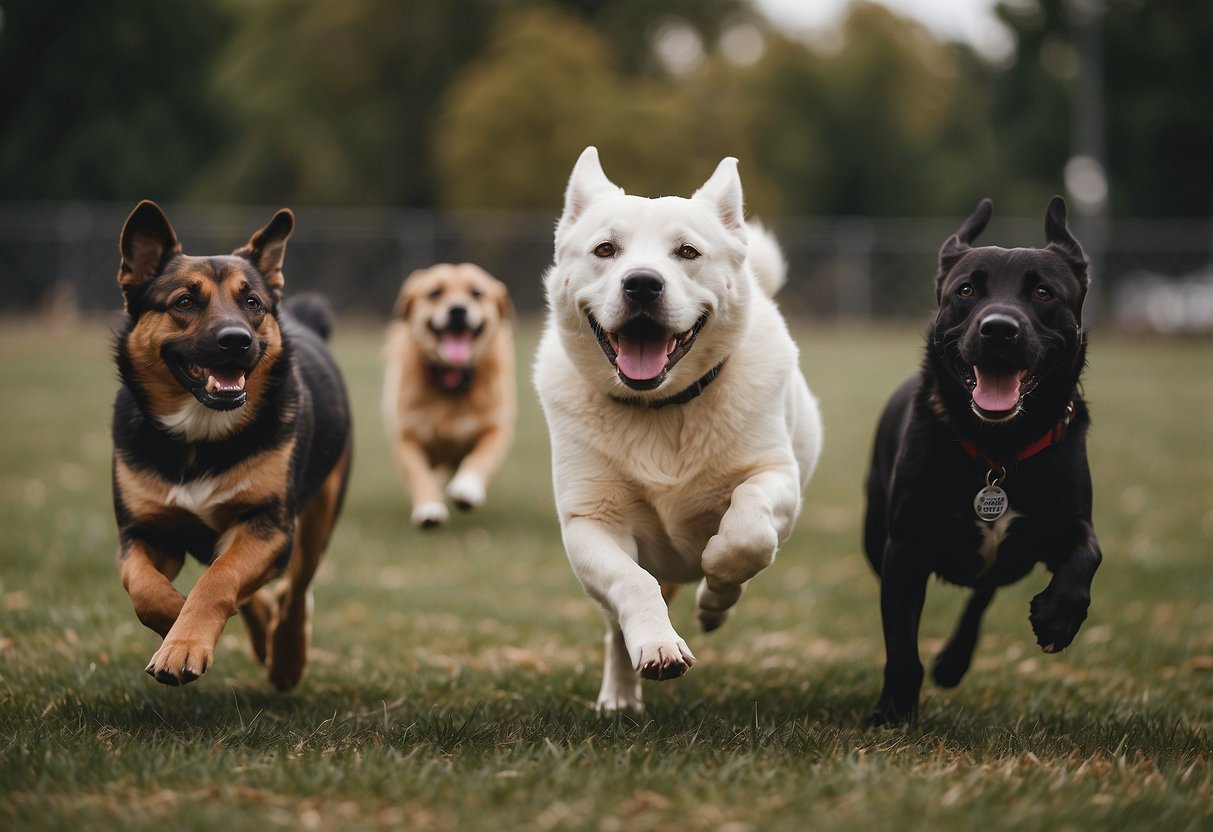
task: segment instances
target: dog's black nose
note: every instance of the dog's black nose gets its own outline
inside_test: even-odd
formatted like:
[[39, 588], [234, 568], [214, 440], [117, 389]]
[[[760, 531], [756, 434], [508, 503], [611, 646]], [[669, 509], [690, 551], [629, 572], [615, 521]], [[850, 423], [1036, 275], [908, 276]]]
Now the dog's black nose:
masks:
[[219, 330], [216, 335], [216, 339], [221, 349], [230, 352], [240, 352], [247, 351], [252, 345], [252, 334], [243, 327], [235, 326], [228, 326]]
[[651, 304], [659, 298], [664, 288], [664, 279], [655, 272], [644, 270], [639, 270], [630, 273], [623, 279], [623, 291], [629, 300], [639, 305], [646, 305]]
[[1018, 335], [1020, 326], [1016, 319], [1008, 315], [1000, 313], [992, 313], [982, 319], [979, 326], [979, 333], [982, 338], [995, 342], [1004, 343], [1014, 341]]
[[461, 330], [467, 328], [467, 308], [459, 305], [448, 308], [447, 328], [454, 330]]

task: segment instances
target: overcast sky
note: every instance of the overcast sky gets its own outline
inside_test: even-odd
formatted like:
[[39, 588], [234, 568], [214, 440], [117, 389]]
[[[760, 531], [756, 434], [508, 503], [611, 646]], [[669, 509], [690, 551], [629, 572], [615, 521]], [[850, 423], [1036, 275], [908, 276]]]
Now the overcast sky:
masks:
[[[991, 10], [999, 0], [871, 0], [894, 10], [901, 15], [918, 20], [944, 39], [967, 41], [981, 50], [999, 51], [1007, 48], [1007, 34]], [[790, 30], [812, 30], [830, 26], [843, 17], [850, 0], [754, 0], [772, 21]]]

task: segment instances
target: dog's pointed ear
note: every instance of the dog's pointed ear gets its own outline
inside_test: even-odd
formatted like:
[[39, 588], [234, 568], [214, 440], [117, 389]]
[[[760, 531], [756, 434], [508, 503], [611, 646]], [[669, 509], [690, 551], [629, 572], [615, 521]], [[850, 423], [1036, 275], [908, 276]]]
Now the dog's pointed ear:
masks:
[[167, 217], [157, 204], [149, 200], [143, 200], [137, 204], [125, 221], [119, 238], [120, 266], [117, 280], [124, 293], [124, 300], [130, 291], [140, 286], [159, 272], [168, 258], [181, 252], [181, 246]]
[[294, 215], [289, 209], [283, 208], [277, 212], [267, 225], [253, 234], [245, 246], [232, 253], [249, 261], [265, 278], [274, 295], [275, 302], [280, 300], [284, 284], [282, 268], [287, 240], [294, 229]]
[[962, 224], [957, 232], [947, 238], [939, 250], [937, 280], [937, 301], [942, 281], [963, 255], [971, 249], [971, 244], [986, 227], [992, 214], [993, 204], [989, 198], [983, 198], [975, 210]]
[[1054, 195], [1048, 206], [1045, 217], [1045, 227], [1047, 248], [1060, 255], [1067, 263], [1071, 270], [1085, 287], [1089, 281], [1089, 260], [1080, 244], [1067, 227], [1067, 208], [1064, 198]]
[[566, 226], [576, 220], [593, 200], [604, 195], [622, 194], [623, 190], [608, 179], [600, 164], [597, 147], [589, 146], [584, 149], [574, 166], [566, 187], [564, 209], [557, 228]]
[[734, 231], [740, 231], [744, 226], [744, 198], [738, 168], [738, 160], [734, 157], [725, 157], [719, 164], [707, 182], [696, 191], [692, 198], [708, 200], [714, 204], [725, 227]]

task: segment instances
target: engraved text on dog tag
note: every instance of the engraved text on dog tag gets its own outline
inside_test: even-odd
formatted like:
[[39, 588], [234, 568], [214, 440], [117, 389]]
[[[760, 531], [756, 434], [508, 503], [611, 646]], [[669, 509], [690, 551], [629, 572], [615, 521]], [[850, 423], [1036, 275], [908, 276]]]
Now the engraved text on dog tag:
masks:
[[975, 496], [973, 506], [978, 518], [988, 522], [994, 522], [1004, 514], [1008, 507], [1008, 500], [1006, 492], [997, 485], [993, 484], [981, 489]]

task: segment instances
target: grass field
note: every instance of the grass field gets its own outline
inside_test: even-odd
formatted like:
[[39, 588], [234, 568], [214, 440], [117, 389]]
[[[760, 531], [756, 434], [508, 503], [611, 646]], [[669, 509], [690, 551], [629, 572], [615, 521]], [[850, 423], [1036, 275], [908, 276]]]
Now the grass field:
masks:
[[[860, 552], [861, 482], [871, 430], [884, 396], [919, 360], [918, 332], [798, 328], [806, 373], [822, 402], [828, 442], [799, 527], [772, 568], [757, 578], [727, 627], [707, 637], [695, 632], [689, 593], [676, 598], [673, 619], [701, 661], [682, 681], [647, 685], [645, 715], [602, 720], [591, 713], [601, 662], [600, 617], [566, 566], [552, 504], [545, 429], [528, 380], [536, 327], [522, 327], [520, 437], [483, 510], [432, 534], [412, 531], [378, 420], [379, 324], [343, 320], [334, 339], [356, 406], [356, 468], [344, 516], [317, 584], [313, 660], [301, 687], [287, 696], [273, 693], [249, 654], [241, 621], [230, 622], [211, 672], [188, 688], [163, 688], [142, 672], [158, 640], [135, 620], [113, 564], [116, 537], [110, 505], [108, 422], [116, 382], [105, 325], [43, 326], [9, 321], [0, 332], [0, 829], [360, 829], [559, 830], [1050, 829], [1213, 829], [1213, 342], [1094, 339], [1086, 387], [1095, 415], [1090, 448], [1096, 488], [1096, 525], [1105, 553], [1087, 623], [1072, 647], [1057, 657], [1039, 653], [1027, 622], [1028, 601], [1047, 581], [1042, 571], [1000, 594], [990, 611], [972, 672], [954, 692], [925, 686], [920, 722], [911, 729], [864, 731], [859, 724], [878, 693], [883, 658], [876, 585]], [[925, 655], [938, 648], [964, 601], [960, 590], [933, 583], [922, 630]], [[187, 585], [199, 572], [191, 565], [178, 582]]]

